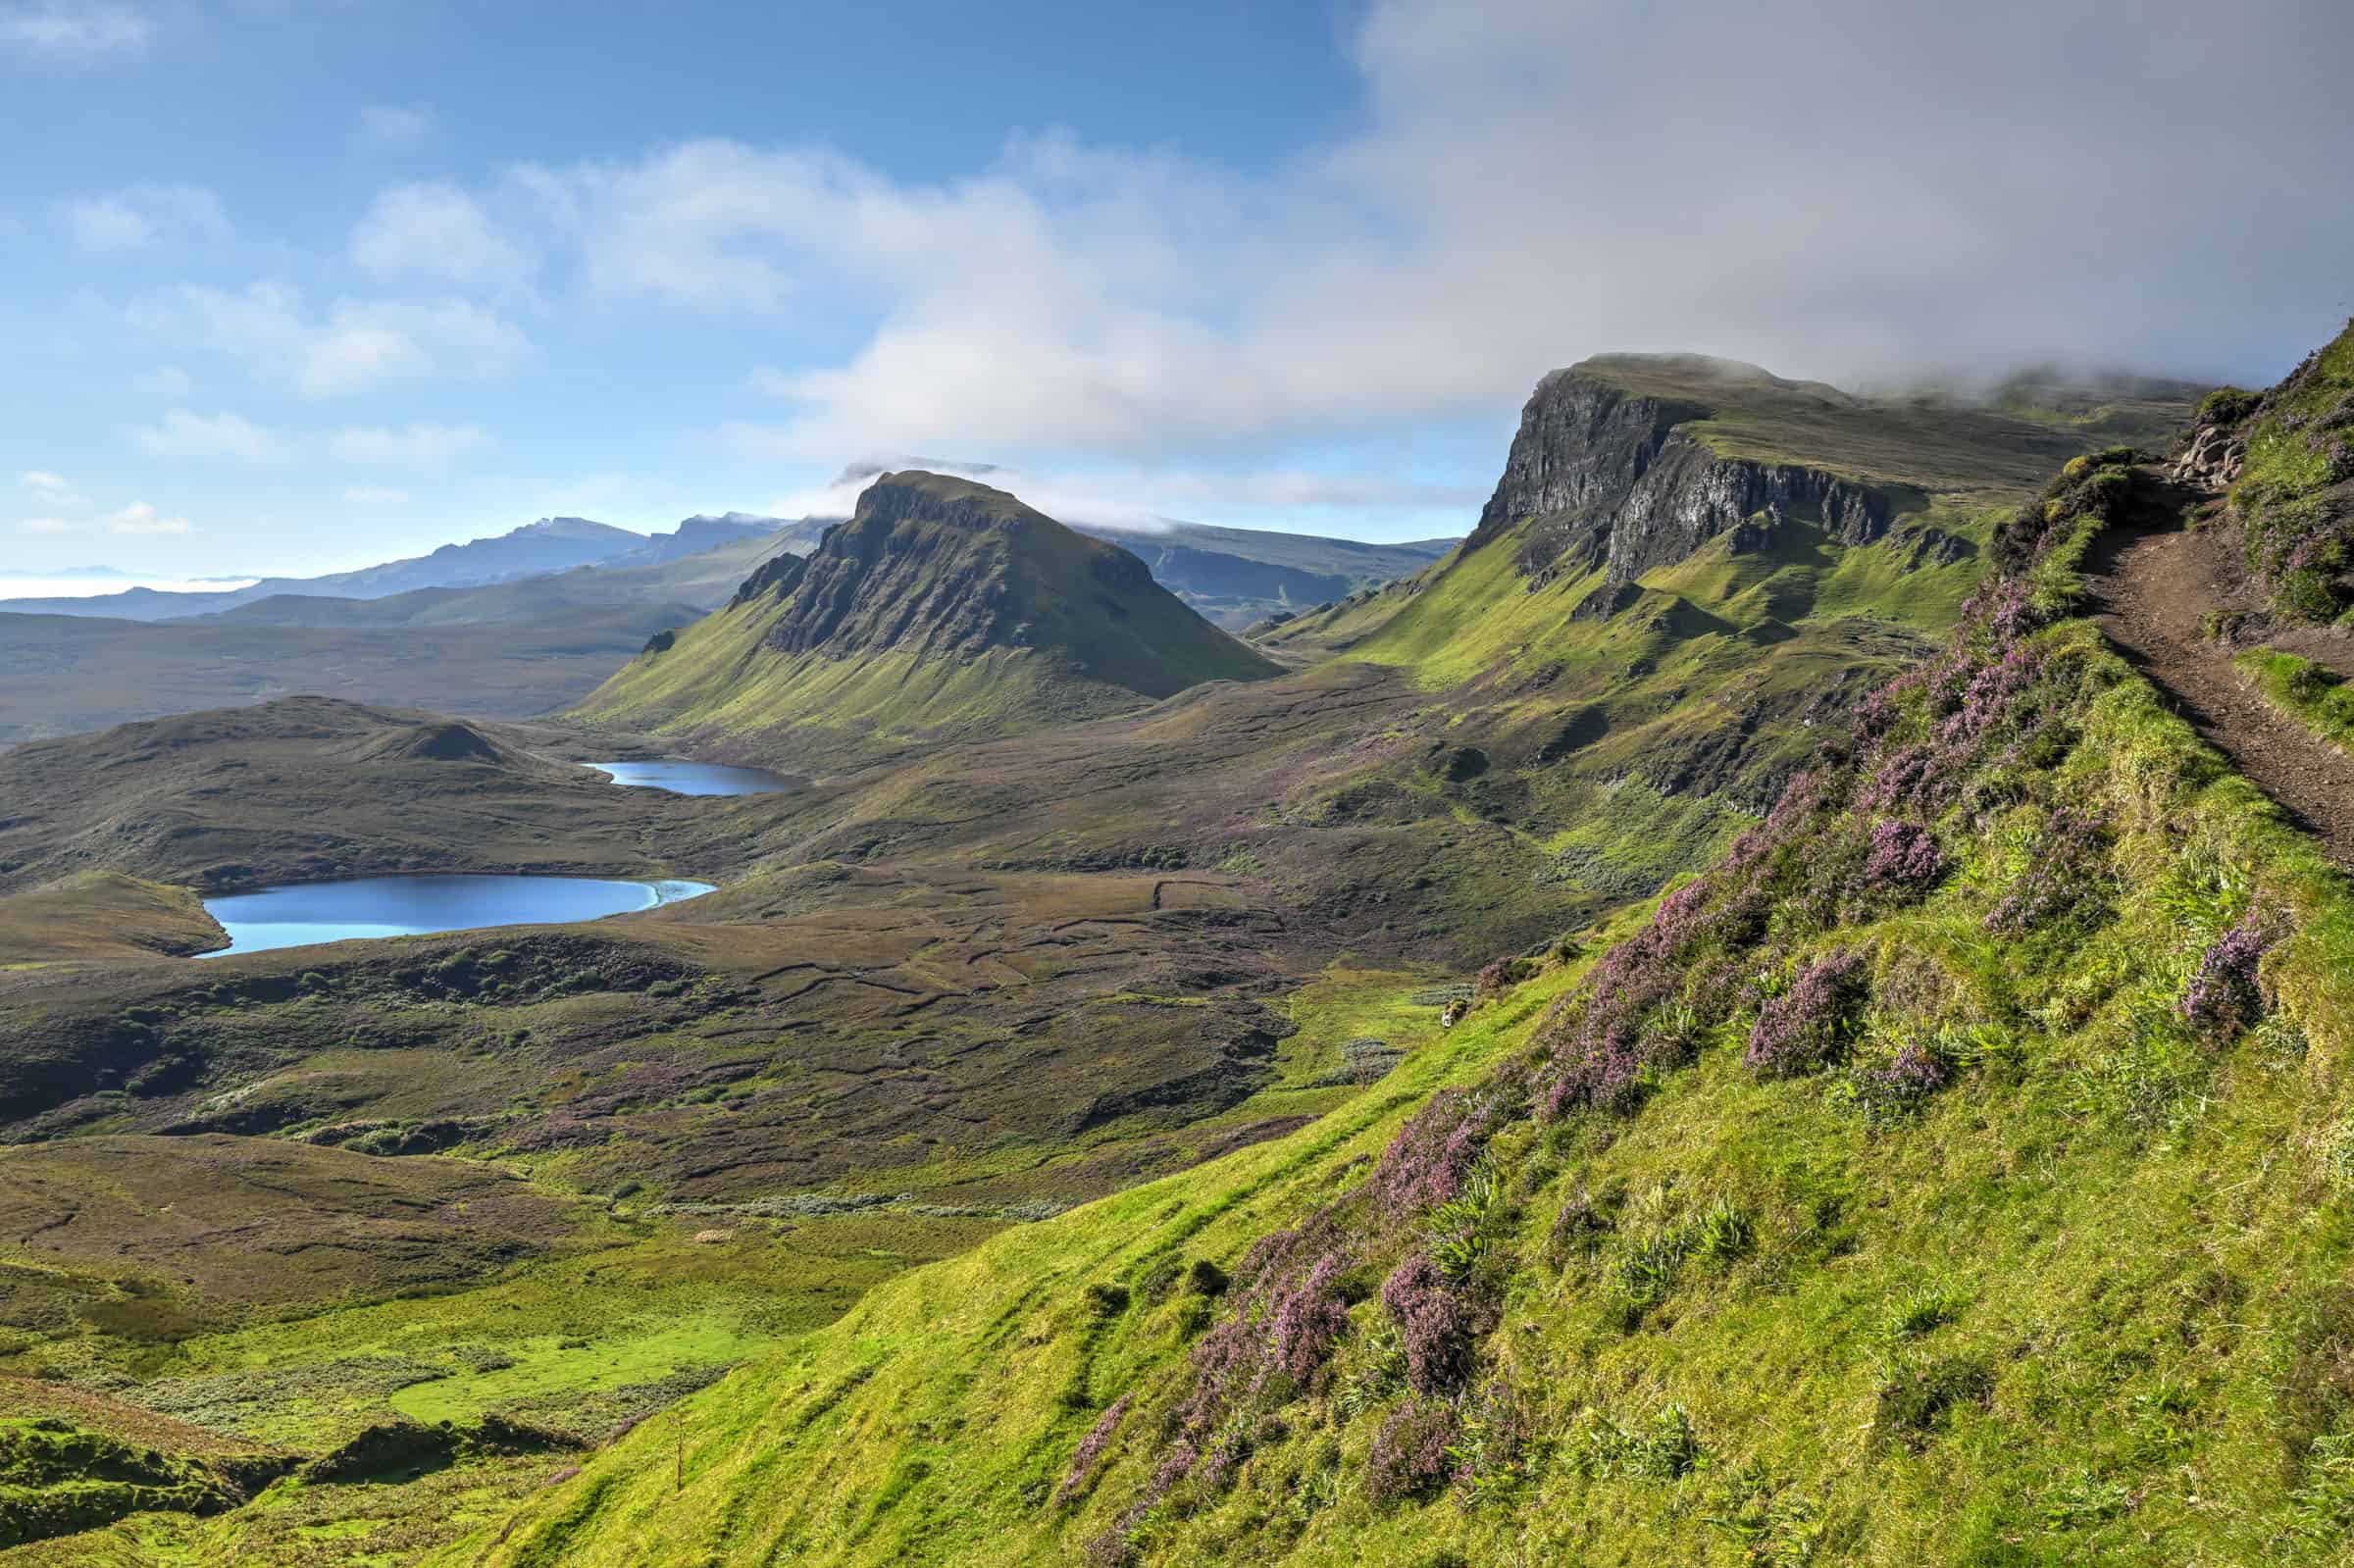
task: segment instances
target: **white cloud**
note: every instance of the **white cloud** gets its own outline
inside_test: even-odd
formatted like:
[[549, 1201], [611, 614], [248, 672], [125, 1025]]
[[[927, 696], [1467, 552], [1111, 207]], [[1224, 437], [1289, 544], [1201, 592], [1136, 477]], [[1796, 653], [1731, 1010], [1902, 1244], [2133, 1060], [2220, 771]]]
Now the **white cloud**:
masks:
[[28, 54], [66, 60], [88, 61], [107, 55], [142, 50], [152, 38], [153, 25], [144, 14], [126, 5], [82, 0], [38, 0], [0, 8], [0, 44]]
[[1728, 0], [1635, 8], [1546, 0], [1376, 0], [1352, 45], [1366, 100], [1361, 127], [1263, 177], [1049, 136], [1014, 139], [989, 167], [964, 178], [913, 183], [825, 149], [697, 141], [626, 161], [519, 172], [597, 291], [763, 320], [819, 312], [876, 323], [856, 349], [833, 363], [758, 378], [794, 406], [770, 435], [775, 448], [817, 459], [873, 449], [1070, 450], [1150, 455], [1510, 408], [1544, 371], [1603, 349], [1706, 349], [1826, 378], [1986, 369], [2058, 359], [2268, 376], [2341, 318], [2348, 209], [2315, 195], [2343, 185], [2342, 138], [2322, 134], [2354, 43], [2354, 11], [2338, 0], [1993, 0], [1968, 7], [1835, 0], [1794, 9]]
[[343, 499], [348, 503], [358, 505], [399, 505], [408, 503], [411, 497], [408, 491], [394, 487], [356, 485], [344, 488]]
[[529, 344], [519, 329], [486, 309], [459, 299], [426, 302], [340, 299], [320, 316], [308, 311], [299, 291], [284, 283], [265, 280], [236, 291], [189, 284], [138, 301], [127, 314], [133, 327], [165, 338], [190, 343], [243, 360], [259, 372], [283, 378], [309, 396], [333, 396], [352, 392], [383, 380], [444, 374], [474, 376], [502, 375], [528, 352]]
[[220, 197], [207, 187], [188, 184], [150, 184], [133, 186], [108, 196], [71, 200], [61, 208], [61, 217], [76, 247], [85, 254], [104, 255], [140, 250], [165, 240], [182, 244], [227, 237], [232, 229]]
[[105, 515], [101, 520], [110, 532], [128, 535], [177, 535], [194, 532], [192, 525], [183, 518], [163, 516], [155, 506], [145, 502], [133, 502], [119, 510]]
[[33, 496], [38, 504], [62, 508], [79, 508], [87, 503], [61, 475], [50, 471], [25, 471], [19, 476], [22, 486]]
[[452, 427], [430, 424], [412, 424], [404, 428], [350, 428], [335, 432], [329, 440], [330, 453], [343, 462], [419, 469], [437, 468], [460, 456], [486, 448], [490, 443], [483, 431], [473, 427]]
[[184, 410], [173, 410], [155, 426], [132, 430], [132, 440], [148, 456], [175, 459], [212, 460], [221, 459], [248, 463], [280, 462], [290, 454], [289, 444], [281, 434], [230, 412], [207, 417]]
[[353, 262], [376, 276], [420, 275], [455, 281], [514, 282], [530, 270], [525, 255], [497, 231], [480, 205], [459, 188], [441, 182], [404, 184], [383, 192], [353, 230], [349, 248]]
[[435, 117], [428, 106], [368, 105], [359, 112], [355, 134], [363, 145], [379, 150], [396, 150], [415, 146], [431, 138], [435, 130]]
[[64, 533], [98, 529], [121, 534], [177, 534], [194, 531], [185, 518], [165, 515], [153, 504], [137, 500], [116, 510], [97, 514], [88, 500], [75, 490], [63, 477], [50, 471], [27, 471], [19, 475], [20, 484], [41, 505], [50, 509], [49, 514], [22, 519], [17, 526], [23, 531], [43, 533]]
[[184, 399], [192, 389], [193, 381], [186, 372], [172, 366], [163, 366], [139, 375], [133, 379], [133, 388], [145, 395], [170, 400]]

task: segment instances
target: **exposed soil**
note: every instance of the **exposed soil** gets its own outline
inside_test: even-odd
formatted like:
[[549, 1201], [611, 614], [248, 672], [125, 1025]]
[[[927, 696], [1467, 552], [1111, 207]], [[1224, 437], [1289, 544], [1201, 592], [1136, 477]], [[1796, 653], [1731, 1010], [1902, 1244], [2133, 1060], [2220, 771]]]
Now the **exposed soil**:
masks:
[[[2203, 635], [2201, 618], [2211, 609], [2252, 608], [2254, 601], [2231, 538], [2223, 526], [2192, 532], [2185, 525], [2186, 513], [2203, 497], [2151, 476], [2156, 501], [2133, 526], [2112, 530], [2098, 541], [2087, 563], [2087, 582], [2098, 624], [2117, 646], [2239, 771], [2323, 842], [2341, 865], [2354, 865], [2354, 765], [2296, 720], [2277, 711], [2241, 681], [2231, 662], [2234, 649]], [[2269, 639], [2344, 674], [2354, 674], [2354, 647], [2323, 634]]]

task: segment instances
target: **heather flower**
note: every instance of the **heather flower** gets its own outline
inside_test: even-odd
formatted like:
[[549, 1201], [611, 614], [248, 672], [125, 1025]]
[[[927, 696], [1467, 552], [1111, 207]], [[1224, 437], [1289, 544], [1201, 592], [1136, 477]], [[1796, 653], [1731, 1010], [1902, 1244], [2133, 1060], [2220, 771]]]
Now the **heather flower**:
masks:
[[1347, 1305], [1336, 1285], [1347, 1264], [1339, 1253], [1327, 1253], [1319, 1259], [1300, 1286], [1278, 1296], [1270, 1313], [1269, 1364], [1297, 1384], [1305, 1384], [1329, 1358], [1334, 1343], [1349, 1322]]
[[1388, 1217], [1397, 1220], [1452, 1199], [1495, 1128], [1495, 1112], [1487, 1101], [1474, 1101], [1460, 1089], [1441, 1090], [1398, 1132], [1381, 1156], [1368, 1186]]
[[1460, 1434], [1456, 1410], [1446, 1401], [1411, 1394], [1391, 1411], [1376, 1435], [1367, 1459], [1367, 1497], [1375, 1504], [1430, 1493], [1444, 1482], [1451, 1471], [1451, 1450]]
[[1908, 1042], [1878, 1073], [1879, 1082], [1895, 1096], [1920, 1099], [1943, 1087], [1950, 1082], [1951, 1068], [1940, 1053], [1918, 1042]]
[[1381, 1289], [1381, 1302], [1402, 1330], [1407, 1362], [1407, 1382], [1417, 1392], [1432, 1394], [1453, 1391], [1467, 1378], [1473, 1361], [1465, 1310], [1428, 1254], [1418, 1251], [1395, 1269]]
[[1869, 850], [1862, 875], [1867, 891], [1891, 890], [1918, 892], [1933, 885], [1943, 875], [1947, 862], [1934, 835], [1925, 829], [1909, 823], [1885, 820], [1873, 825]]
[[1298, 1239], [1298, 1232], [1291, 1230], [1279, 1230], [1262, 1237], [1246, 1251], [1235, 1272], [1233, 1282], [1246, 1288], [1254, 1288], [1280, 1264]]
[[1883, 758], [1869, 784], [1859, 794], [1858, 803], [1863, 810], [1882, 811], [1911, 806], [1933, 811], [1942, 805], [1951, 784], [1942, 774], [1940, 753], [1927, 746], [1916, 744], [1896, 748]]
[[1182, 1481], [1191, 1473], [1199, 1459], [1199, 1453], [1191, 1442], [1181, 1438], [1174, 1443], [1157, 1468], [1147, 1490], [1148, 1500], [1156, 1500]]
[[1534, 960], [1515, 956], [1496, 960], [1482, 968], [1475, 978], [1475, 994], [1483, 998], [1498, 995], [1529, 978], [1536, 972], [1537, 966]]
[[1069, 1468], [1055, 1494], [1055, 1501], [1064, 1502], [1078, 1494], [1092, 1477], [1112, 1438], [1132, 1405], [1134, 1396], [1132, 1392], [1123, 1395], [1105, 1410], [1078, 1444]]
[[2178, 1006], [2179, 1014], [2200, 1032], [2226, 1039], [2259, 1021], [2264, 1013], [2264, 1000], [2259, 981], [2259, 964], [2273, 942], [2252, 911], [2208, 948]]
[[1680, 1064], [1688, 1056], [1691, 1031], [1686, 1027], [1660, 1027], [1652, 1016], [1682, 985], [1686, 956], [1709, 938], [1744, 943], [1762, 930], [1771, 900], [1754, 885], [1711, 904], [1714, 885], [1705, 878], [1688, 884], [1664, 898], [1650, 924], [1607, 952], [1590, 973], [1582, 992], [1562, 1002], [1540, 1033], [1550, 1054], [1547, 1085], [1540, 1104], [1547, 1117], [1557, 1117], [1577, 1106], [1621, 1110], [1631, 1108], [1656, 1071]]
[[1826, 770], [1813, 769], [1799, 772], [1791, 777], [1766, 821], [1765, 831], [1769, 837], [1785, 838], [1818, 811], [1835, 806], [1837, 780]]
[[1868, 991], [1869, 972], [1862, 953], [1843, 950], [1830, 953], [1802, 969], [1785, 993], [1765, 1003], [1755, 1023], [1744, 1057], [1745, 1064], [1762, 1077], [1794, 1077], [1834, 1058], [1844, 1047], [1854, 1026], [1856, 1012]]

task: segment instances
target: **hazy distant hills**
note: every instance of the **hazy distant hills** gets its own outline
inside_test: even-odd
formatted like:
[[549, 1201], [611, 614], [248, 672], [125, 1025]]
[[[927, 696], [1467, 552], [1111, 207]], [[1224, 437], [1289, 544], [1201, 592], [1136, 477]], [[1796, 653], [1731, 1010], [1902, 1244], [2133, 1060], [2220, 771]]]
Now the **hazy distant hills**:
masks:
[[[72, 733], [128, 721], [309, 693], [497, 718], [522, 718], [563, 707], [593, 688], [661, 630], [686, 624], [725, 601], [780, 541], [775, 532], [745, 529], [741, 519], [693, 519], [668, 533], [602, 563], [480, 584], [423, 587], [370, 597], [287, 590], [264, 595], [155, 594], [184, 613], [143, 620], [120, 616], [0, 613], [0, 744]], [[698, 538], [729, 540], [693, 554], [663, 556]], [[185, 614], [186, 600], [218, 605], [223, 599], [243, 600], [195, 614]]]
[[0, 611], [155, 621], [216, 613], [279, 595], [297, 594], [346, 599], [373, 599], [422, 589], [485, 585], [590, 566], [656, 565], [771, 534], [788, 520], [733, 513], [688, 518], [672, 532], [646, 535], [578, 517], [544, 518], [496, 536], [441, 546], [426, 555], [315, 578], [269, 578], [237, 589], [213, 592], [171, 592], [135, 587], [114, 595], [0, 600]]
[[1119, 544], [1144, 560], [1156, 580], [1206, 618], [1233, 631], [1279, 611], [1299, 612], [1416, 573], [1451, 550], [1458, 540], [1446, 538], [1388, 544], [1173, 522], [1155, 531], [1126, 530], [1100, 524], [1073, 524], [1078, 531]]
[[[0, 599], [0, 612], [112, 618], [149, 622], [213, 615], [297, 594], [340, 605], [426, 590], [479, 587], [589, 567], [631, 570], [699, 557], [764, 540], [743, 571], [776, 548], [809, 555], [840, 518], [789, 519], [732, 511], [686, 518], [670, 532], [645, 535], [577, 517], [545, 518], [499, 535], [440, 547], [427, 555], [315, 578], [268, 578], [249, 585], [217, 591], [167, 591], [135, 586], [113, 594]], [[1299, 612], [1417, 572], [1455, 546], [1453, 537], [1389, 544], [1171, 521], [1152, 528], [1085, 523], [1069, 525], [1080, 532], [1119, 544], [1144, 560], [1157, 582], [1214, 624], [1234, 631], [1278, 611]], [[281, 624], [328, 627], [400, 624], [408, 618], [325, 606], [275, 608], [265, 618]], [[110, 567], [19, 575], [82, 580], [132, 576]], [[683, 596], [706, 610], [724, 601], [734, 582]]]

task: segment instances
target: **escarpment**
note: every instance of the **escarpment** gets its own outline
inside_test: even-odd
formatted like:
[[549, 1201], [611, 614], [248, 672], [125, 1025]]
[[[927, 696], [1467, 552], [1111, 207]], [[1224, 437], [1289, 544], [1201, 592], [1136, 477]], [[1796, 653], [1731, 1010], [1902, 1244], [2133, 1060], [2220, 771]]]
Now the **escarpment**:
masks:
[[[1646, 363], [1646, 356], [1611, 356], [1553, 374], [1541, 381], [1526, 405], [1506, 467], [1466, 547], [1466, 553], [1528, 522], [1516, 553], [1520, 571], [1537, 586], [1563, 575], [1602, 569], [1612, 589], [1630, 582], [1647, 571], [1682, 560], [1709, 540], [1762, 513], [1812, 515], [1839, 544], [1868, 544], [1887, 532], [1895, 510], [1885, 491], [1814, 465], [1722, 455], [1690, 430], [1714, 412], [1705, 401], [1641, 392], [1622, 383], [1611, 369], [1621, 362]], [[1662, 363], [1697, 366], [1727, 379], [1758, 379], [1833, 403], [1845, 394], [1777, 379], [1752, 367], [1676, 358]]]

